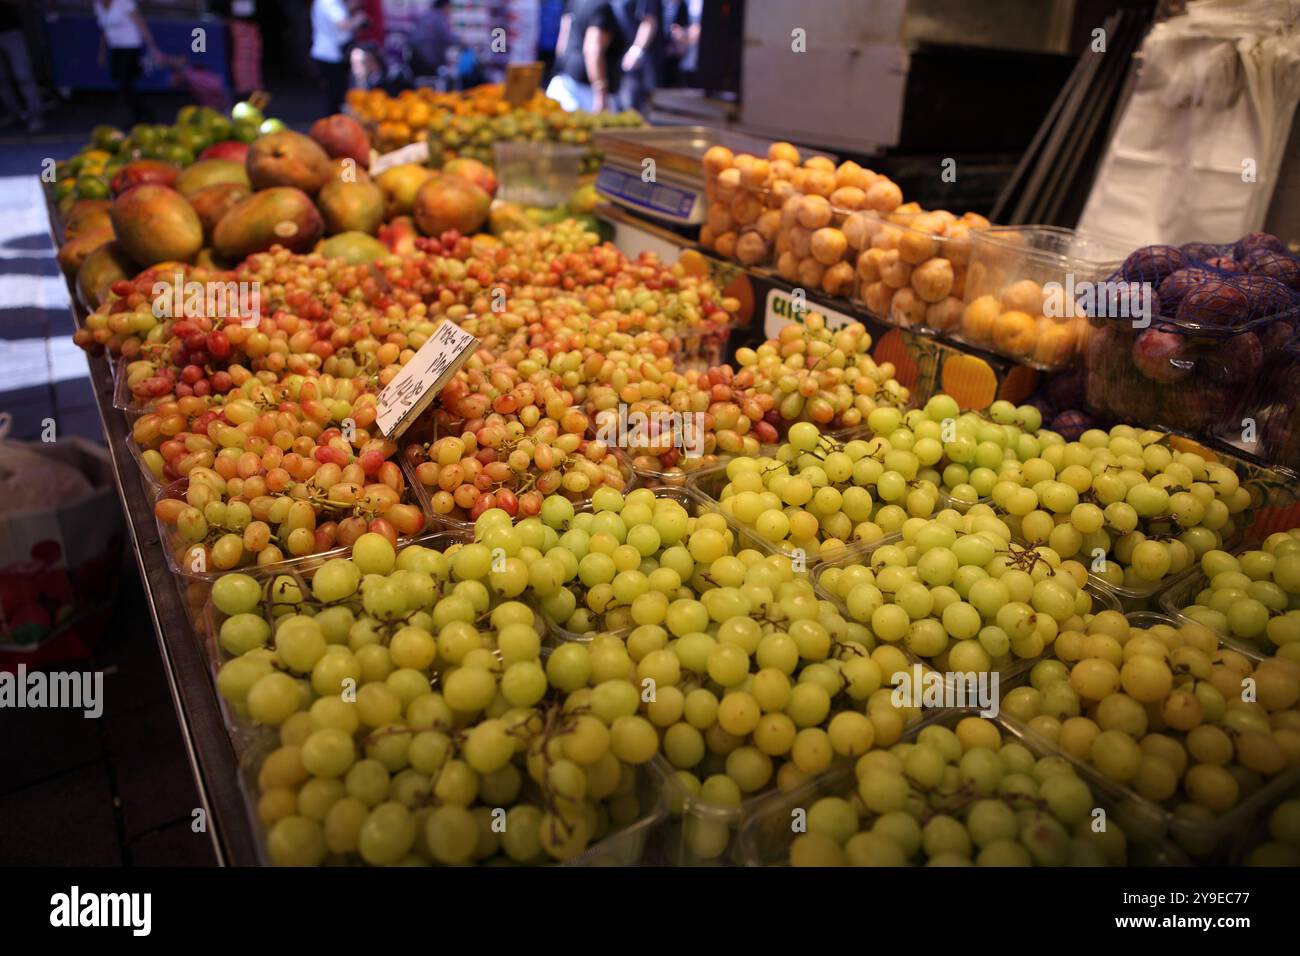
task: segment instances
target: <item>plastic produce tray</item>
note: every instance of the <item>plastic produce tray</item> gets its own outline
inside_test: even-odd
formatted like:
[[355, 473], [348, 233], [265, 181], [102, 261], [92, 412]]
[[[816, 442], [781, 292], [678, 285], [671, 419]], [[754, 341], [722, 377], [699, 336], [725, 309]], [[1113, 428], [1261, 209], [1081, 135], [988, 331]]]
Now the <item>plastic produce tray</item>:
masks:
[[[1069, 292], [1081, 284], [1102, 281], [1117, 269], [1132, 245], [1127, 241], [1050, 226], [1009, 226], [973, 231], [964, 300], [966, 306], [960, 326], [950, 333], [956, 340], [990, 350], [1048, 372], [1071, 366], [1083, 347], [1088, 333], [1088, 320], [1077, 310]], [[1056, 295], [1050, 295], [1043, 287], [1055, 283]]]
[[[179, 577], [211, 582], [229, 571], [237, 571], [261, 578], [303, 568], [311, 568], [329, 558], [350, 555], [351, 546], [339, 546], [324, 551], [274, 562], [227, 569], [205, 568], [197, 569], [185, 560], [194, 546], [184, 542], [176, 528], [154, 516], [157, 531], [168, 569]], [[157, 487], [151, 502], [153, 506], [165, 498], [184, 500], [189, 478], [183, 478]], [[426, 515], [424, 528], [416, 535], [398, 536], [398, 546], [413, 543], [420, 537], [439, 527], [430, 523]]]
[[[413, 461], [405, 449], [413, 443], [430, 443], [440, 437], [460, 434], [452, 424], [435, 423], [431, 426], [426, 425], [412, 429], [399, 438], [398, 461], [414, 498], [424, 513], [428, 527], [473, 528], [475, 523], [467, 517], [457, 517], [458, 507], [453, 513], [439, 514], [434, 510], [431, 491], [418, 479], [417, 469], [420, 462]], [[619, 464], [625, 483], [622, 489], [625, 494], [637, 486], [638, 478], [629, 458], [616, 448], [612, 450]], [[590, 495], [562, 492], [576, 507], [590, 500]], [[516, 515], [515, 521], [522, 519], [524, 515]]]
[[[842, 615], [849, 619], [848, 611], [844, 601], [823, 585], [822, 579], [828, 570], [859, 564], [869, 567], [872, 554], [881, 546], [899, 544], [904, 536], [900, 533], [886, 536], [852, 553], [820, 563], [811, 571], [817, 595], [835, 605]], [[999, 677], [999, 687], [1004, 691], [1009, 686], [1013, 686], [1047, 655], [1043, 654], [1032, 658], [1019, 658], [1009, 657], [992, 662]], [[1114, 595], [1090, 579], [1084, 586], [1093, 601], [1093, 614], [1105, 610], [1121, 610], [1119, 602]], [[930, 670], [934, 668], [933, 663], [913, 654], [904, 647], [896, 645], [912, 663], [919, 663]], [[945, 673], [945, 682], [954, 687], [954, 675]]]
[[[1160, 595], [1160, 610], [1175, 624], [1197, 623], [1206, 626], [1184, 611], [1187, 607], [1196, 603], [1196, 595], [1210, 583], [1201, 571], [1197, 570], [1192, 574], [1184, 576], [1173, 586]], [[1262, 643], [1257, 645], [1216, 628], [1210, 628], [1217, 633], [1222, 644], [1256, 661], [1262, 660], [1273, 655], [1274, 651]]]
[[[856, 775], [852, 764], [833, 768], [788, 793], [774, 793], [766, 796], [748, 815], [739, 835], [739, 855], [743, 864], [754, 867], [787, 865], [789, 848], [795, 836], [791, 826], [792, 812], [797, 808], [808, 808], [818, 799], [827, 796], [847, 796], [856, 791]], [[1130, 842], [1130, 865], [1158, 866], [1185, 865], [1187, 861], [1184, 855], [1166, 839], [1137, 826], [1132, 833], [1125, 829]], [[906, 732], [902, 739], [908, 741], [915, 739], [922, 729], [933, 724], [951, 727], [967, 716], [979, 716], [977, 712], [968, 709], [936, 712]], [[1043, 747], [1025, 737], [1023, 729], [1014, 721], [1000, 715], [991, 719], [1001, 730], [1004, 738], [1014, 738], [1040, 755], [1064, 755], [1050, 747]], [[1099, 804], [1113, 818], [1117, 809], [1109, 794], [1076, 766], [1076, 772], [1088, 784]]]

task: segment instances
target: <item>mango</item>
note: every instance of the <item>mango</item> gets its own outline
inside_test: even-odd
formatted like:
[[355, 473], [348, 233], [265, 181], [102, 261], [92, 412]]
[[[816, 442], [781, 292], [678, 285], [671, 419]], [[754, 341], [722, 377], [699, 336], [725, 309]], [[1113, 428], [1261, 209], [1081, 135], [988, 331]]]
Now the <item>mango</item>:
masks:
[[181, 194], [167, 186], [145, 184], [130, 189], [115, 200], [110, 212], [115, 233], [127, 254], [142, 267], [168, 260], [190, 261], [203, 245], [203, 229], [197, 213]]
[[488, 193], [471, 181], [460, 176], [444, 174], [423, 184], [416, 195], [412, 215], [418, 228], [425, 236], [437, 236], [448, 230], [456, 230], [463, 235], [471, 235], [479, 230], [488, 217], [491, 198]]
[[390, 254], [388, 248], [376, 238], [363, 232], [350, 231], [335, 235], [321, 242], [315, 251], [328, 258], [343, 258], [351, 264], [368, 264]]
[[172, 186], [188, 199], [199, 190], [220, 183], [231, 183], [240, 184], [249, 190], [250, 182], [243, 164], [230, 159], [210, 159], [197, 162], [183, 170]]
[[391, 219], [397, 217], [411, 214], [417, 192], [429, 179], [438, 175], [435, 171], [416, 164], [403, 164], [389, 169], [375, 177], [375, 181], [384, 194], [387, 217]]
[[472, 158], [460, 157], [447, 162], [442, 168], [442, 173], [458, 176], [469, 180], [479, 187], [491, 197], [495, 196], [498, 186], [498, 180], [492, 168], [481, 162]]
[[308, 137], [290, 130], [283, 130], [258, 137], [249, 148], [245, 164], [249, 180], [255, 191], [278, 187], [291, 187], [313, 196], [330, 180], [333, 168], [330, 158], [318, 144]]
[[331, 172], [330, 177], [331, 181], [352, 182], [373, 182], [367, 170], [356, 163], [356, 161], [348, 157], [331, 159]]
[[294, 252], [305, 252], [313, 246], [323, 233], [324, 223], [319, 211], [305, 192], [291, 187], [278, 187], [257, 192], [232, 207], [220, 220], [214, 229], [212, 246], [218, 258], [238, 261], [252, 253], [269, 249], [274, 245], [280, 245]]
[[353, 231], [374, 235], [384, 220], [384, 196], [382, 190], [372, 182], [352, 182], [332, 181], [324, 186], [317, 197], [317, 204], [324, 218], [327, 233], [331, 235]]
[[57, 260], [65, 276], [72, 279], [76, 276], [87, 257], [98, 248], [114, 239], [114, 233], [111, 225], [84, 231], [66, 240], [58, 250]]
[[171, 186], [179, 175], [180, 169], [175, 164], [151, 159], [138, 159], [130, 162], [121, 167], [112, 177], [110, 184], [112, 197], [116, 197], [134, 187], [146, 184]]
[[191, 194], [188, 198], [199, 217], [203, 227], [205, 242], [210, 243], [217, 223], [230, 209], [251, 195], [250, 187], [234, 182], [223, 182], [207, 186]]
[[77, 273], [76, 284], [79, 297], [87, 309], [92, 311], [104, 302], [113, 283], [119, 280], [131, 278], [135, 274], [136, 266], [118, 242], [110, 241], [99, 246], [86, 257]]
[[351, 158], [361, 167], [368, 167], [370, 158], [370, 142], [365, 130], [357, 121], [343, 114], [337, 114], [319, 119], [312, 125], [309, 132], [312, 139], [323, 147], [331, 158]]
[[70, 211], [64, 222], [64, 237], [69, 238], [81, 232], [100, 230], [104, 228], [111, 228], [111, 220], [109, 216], [112, 201], [104, 199], [95, 200], [85, 199], [77, 202]]

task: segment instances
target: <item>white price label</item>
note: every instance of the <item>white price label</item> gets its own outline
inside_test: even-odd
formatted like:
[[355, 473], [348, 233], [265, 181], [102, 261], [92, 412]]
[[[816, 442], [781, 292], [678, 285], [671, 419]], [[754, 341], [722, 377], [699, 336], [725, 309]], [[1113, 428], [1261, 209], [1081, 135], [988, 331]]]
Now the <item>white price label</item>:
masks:
[[369, 172], [373, 177], [393, 167], [412, 163], [422, 165], [427, 163], [430, 155], [427, 141], [417, 141], [401, 148], [379, 156], [372, 161], [369, 168]]
[[391, 438], [400, 433], [422, 413], [479, 344], [478, 340], [450, 320], [444, 320], [414, 356], [379, 394], [377, 400], [377, 424], [385, 437]]
[[835, 330], [861, 321], [851, 316], [823, 306], [817, 303], [797, 302], [790, 294], [779, 288], [770, 288], [766, 299], [765, 310], [764, 333], [770, 338], [775, 338], [783, 327], [793, 322], [802, 322], [804, 315], [810, 312], [817, 312], [823, 316], [828, 329]]

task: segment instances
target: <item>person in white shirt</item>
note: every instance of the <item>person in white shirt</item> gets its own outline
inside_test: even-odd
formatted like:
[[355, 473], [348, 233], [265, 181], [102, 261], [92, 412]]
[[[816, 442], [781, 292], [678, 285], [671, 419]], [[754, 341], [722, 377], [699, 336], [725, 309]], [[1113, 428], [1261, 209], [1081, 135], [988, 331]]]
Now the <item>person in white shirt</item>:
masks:
[[347, 91], [349, 66], [346, 51], [355, 31], [366, 20], [364, 12], [353, 13], [343, 0], [313, 0], [311, 9], [312, 41], [311, 55], [321, 74], [323, 85], [325, 116], [339, 112]]
[[119, 92], [119, 98], [130, 109], [133, 123], [147, 122], [150, 118], [149, 110], [135, 90], [135, 82], [142, 72], [141, 53], [146, 46], [151, 57], [157, 61], [161, 56], [147, 25], [133, 0], [95, 0], [94, 12], [102, 32], [98, 58], [100, 68], [107, 68]]

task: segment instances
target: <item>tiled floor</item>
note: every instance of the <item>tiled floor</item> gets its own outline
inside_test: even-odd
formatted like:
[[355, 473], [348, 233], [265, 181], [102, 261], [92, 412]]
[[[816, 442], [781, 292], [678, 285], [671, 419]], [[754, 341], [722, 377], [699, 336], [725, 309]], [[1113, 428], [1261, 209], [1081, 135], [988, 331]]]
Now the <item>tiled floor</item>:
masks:
[[[85, 719], [80, 712], [60, 709], [0, 709], [0, 865], [63, 864], [94, 865], [212, 865], [215, 861], [206, 835], [193, 833], [189, 824], [198, 796], [163, 672], [152, 624], [132, 563], [123, 569], [119, 598], [107, 629], [91, 660], [69, 662], [66, 669], [103, 671], [105, 712], [99, 719]], [[104, 441], [82, 353], [73, 344], [66, 288], [58, 272], [36, 176], [42, 158], [68, 156], [78, 140], [52, 141], [0, 145], [0, 410], [14, 415], [12, 438], [37, 439], [47, 418], [57, 421], [57, 436], [78, 435], [97, 442]]]
[[189, 824], [199, 801], [163, 671], [147, 607], [132, 567], [124, 569], [121, 592], [109, 625], [91, 661], [69, 662], [68, 669], [103, 671], [105, 712], [96, 720], [66, 709], [0, 710], [0, 865], [213, 865], [215, 861], [207, 835], [193, 833]]

